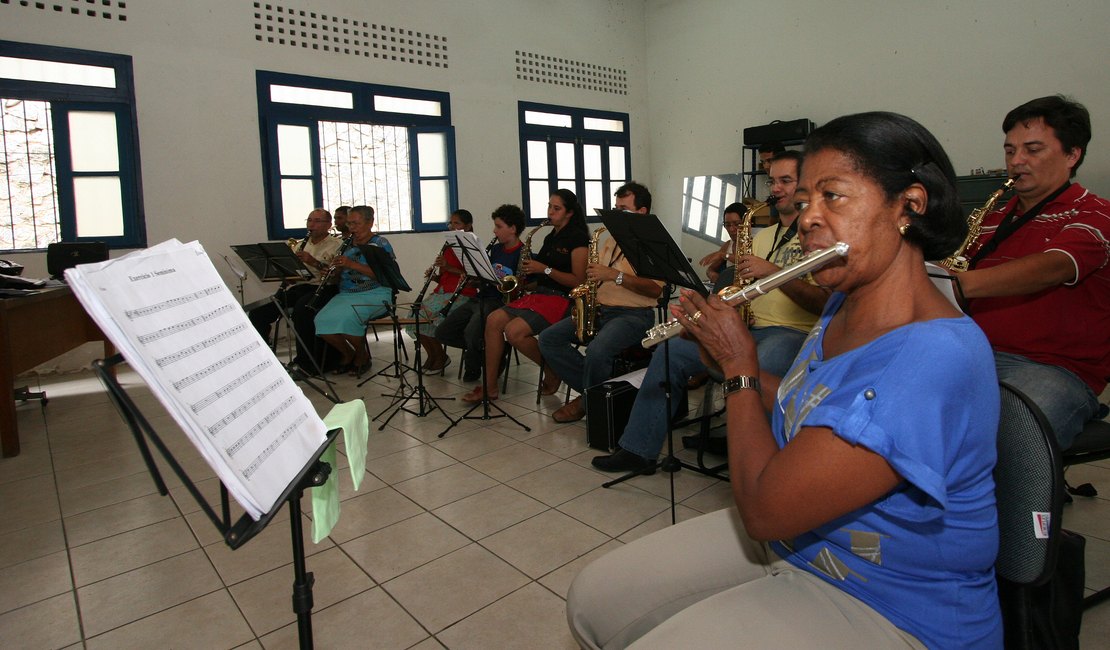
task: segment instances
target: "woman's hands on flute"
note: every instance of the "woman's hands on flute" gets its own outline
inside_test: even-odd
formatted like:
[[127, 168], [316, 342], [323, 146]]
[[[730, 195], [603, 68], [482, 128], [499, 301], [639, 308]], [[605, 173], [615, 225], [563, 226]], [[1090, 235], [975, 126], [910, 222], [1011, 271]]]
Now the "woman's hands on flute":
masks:
[[700, 346], [702, 360], [708, 365], [720, 367], [726, 377], [739, 374], [758, 375], [758, 364], [755, 343], [745, 323], [736, 309], [713, 294], [707, 300], [691, 290], [682, 290], [678, 305], [671, 306], [671, 313], [685, 328], [684, 336], [694, 339]]

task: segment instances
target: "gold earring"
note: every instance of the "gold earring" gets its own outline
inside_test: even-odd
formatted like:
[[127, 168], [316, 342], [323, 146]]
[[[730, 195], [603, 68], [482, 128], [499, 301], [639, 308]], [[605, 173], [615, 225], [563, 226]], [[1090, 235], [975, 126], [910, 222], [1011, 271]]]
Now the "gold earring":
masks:
[[910, 225], [908, 222], [906, 222], [899, 226], [898, 230], [902, 236], [906, 236], [905, 235]]

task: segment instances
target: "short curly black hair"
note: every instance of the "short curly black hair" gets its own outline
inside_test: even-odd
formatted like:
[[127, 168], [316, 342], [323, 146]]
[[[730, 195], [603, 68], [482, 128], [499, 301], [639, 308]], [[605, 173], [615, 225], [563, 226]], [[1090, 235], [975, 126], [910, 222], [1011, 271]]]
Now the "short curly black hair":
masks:
[[514, 229], [518, 237], [525, 227], [526, 216], [522, 209], [518, 206], [513, 204], [503, 204], [494, 210], [491, 215], [491, 219], [499, 219]]

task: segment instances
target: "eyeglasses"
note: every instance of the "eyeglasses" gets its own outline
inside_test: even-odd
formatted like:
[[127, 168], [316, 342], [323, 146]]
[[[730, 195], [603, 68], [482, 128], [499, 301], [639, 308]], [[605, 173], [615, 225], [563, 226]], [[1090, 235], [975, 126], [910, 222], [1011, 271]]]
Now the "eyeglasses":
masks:
[[732, 227], [738, 227], [740, 226], [742, 222], [740, 221], [725, 221], [724, 223], [723, 221], [723, 226], [727, 228]]
[[797, 182], [796, 178], [788, 177], [772, 178], [767, 179], [764, 183], [767, 188], [770, 188], [777, 184], [782, 185], [791, 185]]

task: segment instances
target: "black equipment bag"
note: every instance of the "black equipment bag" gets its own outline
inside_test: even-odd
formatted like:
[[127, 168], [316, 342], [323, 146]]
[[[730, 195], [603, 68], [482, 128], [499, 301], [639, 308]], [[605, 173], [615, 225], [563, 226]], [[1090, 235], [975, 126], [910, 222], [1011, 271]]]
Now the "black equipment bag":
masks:
[[608, 452], [616, 451], [618, 441], [628, 421], [638, 390], [626, 381], [608, 381], [586, 389], [587, 434], [589, 447]]

